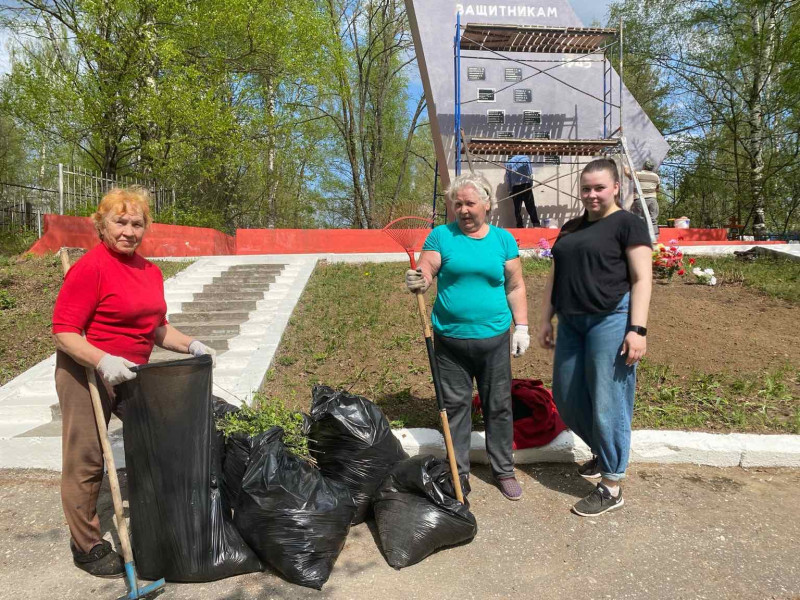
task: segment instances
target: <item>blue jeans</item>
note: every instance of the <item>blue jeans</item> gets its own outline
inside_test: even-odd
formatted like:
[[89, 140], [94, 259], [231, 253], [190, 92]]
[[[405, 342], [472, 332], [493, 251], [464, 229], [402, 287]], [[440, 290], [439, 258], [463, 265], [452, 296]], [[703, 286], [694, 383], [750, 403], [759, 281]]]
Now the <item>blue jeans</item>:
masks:
[[581, 438], [598, 458], [602, 476], [613, 481], [624, 479], [629, 458], [633, 409], [636, 381], [636, 366], [626, 366], [626, 357], [620, 354], [629, 321], [630, 294], [626, 294], [612, 312], [597, 314], [565, 315], [559, 313], [553, 373], [553, 396], [561, 417], [571, 430]]

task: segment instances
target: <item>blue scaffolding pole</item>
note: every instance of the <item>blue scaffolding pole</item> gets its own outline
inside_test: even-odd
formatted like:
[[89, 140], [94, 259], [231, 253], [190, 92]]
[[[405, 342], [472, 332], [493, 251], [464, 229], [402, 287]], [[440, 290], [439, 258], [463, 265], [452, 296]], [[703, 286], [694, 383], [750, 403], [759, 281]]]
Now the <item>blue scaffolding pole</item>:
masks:
[[456, 176], [461, 175], [461, 146], [460, 125], [461, 119], [460, 70], [460, 58], [461, 60], [460, 45], [461, 32], [460, 25], [460, 13], [457, 13], [454, 43], [454, 78], [455, 86], [454, 109], [454, 136], [455, 158], [454, 163]]

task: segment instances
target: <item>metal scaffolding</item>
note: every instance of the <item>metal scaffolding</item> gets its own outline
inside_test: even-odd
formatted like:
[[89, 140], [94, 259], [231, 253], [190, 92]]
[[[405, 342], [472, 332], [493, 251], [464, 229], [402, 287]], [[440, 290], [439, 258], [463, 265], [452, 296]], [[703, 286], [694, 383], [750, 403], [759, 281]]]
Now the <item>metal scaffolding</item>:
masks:
[[[454, 46], [454, 106], [455, 174], [461, 175], [463, 154], [473, 168], [473, 155], [504, 157], [515, 155], [573, 157], [595, 156], [616, 152], [626, 161], [654, 241], [656, 236], [624, 136], [623, 121], [623, 23], [621, 19], [619, 28], [548, 27], [517, 25], [471, 23], [462, 26], [460, 13], [456, 18]], [[535, 139], [474, 137], [467, 140], [462, 129], [461, 112], [461, 68], [462, 56], [462, 50], [488, 53], [533, 71], [525, 80], [537, 76], [546, 76], [582, 94], [589, 96], [602, 104], [603, 139]], [[560, 79], [551, 72], [571, 62], [600, 56], [603, 63], [603, 95], [600, 97]], [[544, 69], [535, 66], [537, 61], [523, 60], [502, 54], [507, 52], [572, 54], [577, 56]], [[609, 53], [616, 47], [620, 53], [618, 75], [615, 79]], [[492, 164], [506, 168], [503, 162], [484, 158], [476, 162]], [[611, 132], [615, 108], [618, 115], [619, 126]], [[531, 177], [533, 184], [550, 186]], [[614, 104], [614, 95], [618, 90], [618, 103]]]

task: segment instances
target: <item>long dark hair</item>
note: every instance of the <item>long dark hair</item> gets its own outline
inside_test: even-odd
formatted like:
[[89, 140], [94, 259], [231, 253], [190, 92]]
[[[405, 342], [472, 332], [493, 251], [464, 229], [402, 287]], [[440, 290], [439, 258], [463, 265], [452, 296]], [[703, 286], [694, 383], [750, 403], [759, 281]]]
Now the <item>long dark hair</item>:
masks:
[[[620, 184], [619, 172], [615, 160], [608, 158], [599, 158], [588, 163], [581, 172], [581, 179], [584, 174], [605, 171], [609, 173], [616, 184]], [[561, 228], [559, 236], [576, 231], [582, 222], [582, 219], [575, 219]], [[620, 193], [618, 193], [615, 201], [618, 206], [622, 207]]]

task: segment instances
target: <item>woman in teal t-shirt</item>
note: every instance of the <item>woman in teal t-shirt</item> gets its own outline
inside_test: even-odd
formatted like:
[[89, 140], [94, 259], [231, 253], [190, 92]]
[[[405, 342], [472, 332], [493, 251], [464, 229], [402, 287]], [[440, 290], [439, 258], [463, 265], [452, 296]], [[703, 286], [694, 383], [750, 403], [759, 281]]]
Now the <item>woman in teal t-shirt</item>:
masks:
[[[526, 293], [517, 244], [509, 232], [486, 223], [486, 218], [492, 203], [491, 186], [480, 174], [466, 174], [456, 178], [446, 192], [446, 198], [456, 218], [454, 222], [434, 228], [426, 240], [416, 270], [406, 271], [406, 284], [411, 292], [426, 291], [438, 276], [437, 295], [432, 314], [436, 359], [439, 369], [444, 402], [451, 430], [456, 458], [465, 494], [469, 491], [468, 480], [473, 380], [477, 381], [485, 421], [487, 454], [497, 484], [504, 496], [517, 501], [523, 493], [515, 477], [512, 452], [513, 432], [510, 355], [521, 356], [529, 345]], [[510, 332], [512, 320], [515, 327], [513, 337]]]

